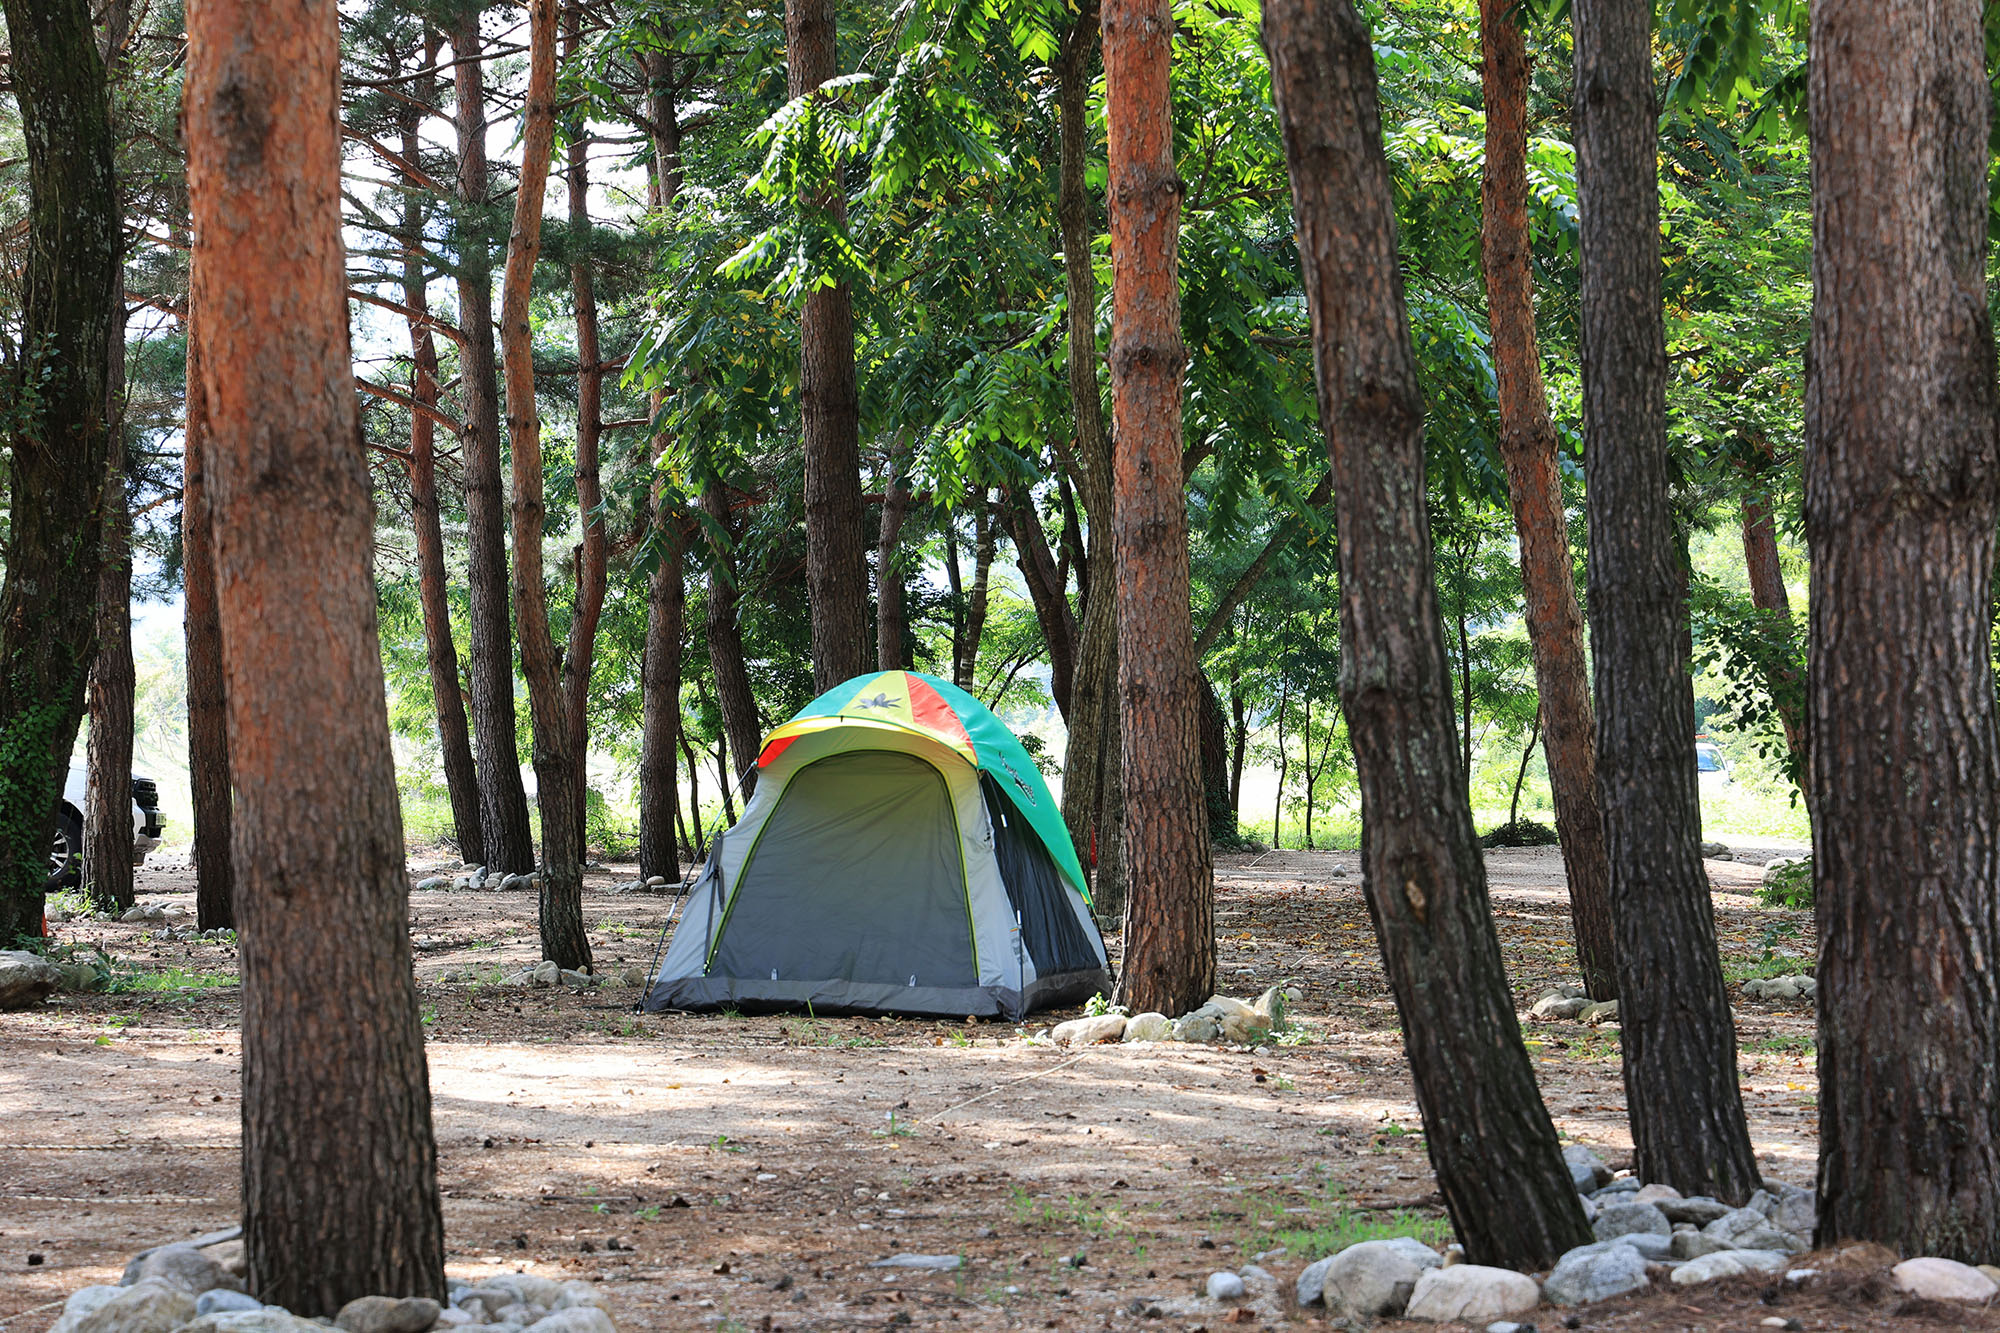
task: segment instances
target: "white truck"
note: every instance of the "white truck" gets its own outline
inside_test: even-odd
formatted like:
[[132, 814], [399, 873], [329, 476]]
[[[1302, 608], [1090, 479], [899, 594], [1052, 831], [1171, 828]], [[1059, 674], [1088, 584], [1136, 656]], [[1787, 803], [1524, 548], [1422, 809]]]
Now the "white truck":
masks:
[[[55, 833], [50, 854], [47, 890], [79, 886], [83, 878], [83, 826], [89, 791], [88, 770], [74, 765], [68, 771], [62, 796], [58, 804]], [[159, 845], [165, 820], [160, 815], [157, 783], [135, 773], [130, 781], [133, 818], [133, 865], [142, 865], [146, 855]]]

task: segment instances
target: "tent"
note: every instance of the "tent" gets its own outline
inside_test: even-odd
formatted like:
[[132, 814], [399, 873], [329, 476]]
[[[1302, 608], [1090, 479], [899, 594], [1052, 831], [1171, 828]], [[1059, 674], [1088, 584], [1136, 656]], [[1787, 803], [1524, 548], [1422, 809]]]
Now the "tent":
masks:
[[1019, 741], [976, 698], [944, 681], [916, 672], [891, 671], [854, 678], [826, 692], [769, 735], [757, 759], [758, 780], [740, 821], [717, 838], [644, 1000], [646, 1010], [720, 1008], [1020, 1017], [1033, 1010], [1076, 1002], [1110, 988], [1104, 944], [1092, 918], [1083, 871], [1049, 789]]

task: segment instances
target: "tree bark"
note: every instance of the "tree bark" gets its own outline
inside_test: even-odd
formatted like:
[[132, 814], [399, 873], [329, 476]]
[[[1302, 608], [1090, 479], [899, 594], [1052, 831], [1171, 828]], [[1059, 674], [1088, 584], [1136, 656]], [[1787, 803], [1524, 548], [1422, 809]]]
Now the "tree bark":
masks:
[[88, 795], [85, 816], [84, 874], [91, 903], [114, 914], [134, 905], [132, 782], [136, 682], [131, 639], [132, 526], [128, 458], [124, 438], [125, 307], [122, 285], [113, 294], [107, 342], [106, 418], [109, 452], [104, 509], [104, 548], [98, 599], [98, 646], [89, 681]]
[[1290, 171], [1315, 351], [1319, 407], [1334, 473], [1342, 645], [1340, 687], [1362, 793], [1364, 887], [1401, 1019], [1432, 1164], [1458, 1236], [1473, 1262], [1525, 1269], [1546, 1268], [1561, 1252], [1592, 1239], [1521, 1040], [1494, 926], [1463, 773], [1454, 749], [1447, 661], [1437, 607], [1424, 479], [1423, 406], [1396, 253], [1395, 218], [1381, 132], [1370, 34], [1347, 0], [1265, 0], [1263, 29]]
[[1558, 438], [1548, 407], [1536, 331], [1526, 156], [1530, 61], [1518, 7], [1513, 0], [1481, 0], [1482, 77], [1487, 118], [1482, 183], [1482, 265], [1488, 301], [1503, 458], [1519, 545], [1525, 607], [1542, 716], [1548, 725], [1545, 746], [1578, 960], [1585, 988], [1594, 1000], [1607, 1000], [1617, 995], [1615, 945], [1609, 902], [1609, 868], [1595, 790], [1595, 721], [1589, 692], [1582, 613], [1577, 601], [1558, 461]]
[[[479, 780], [469, 733], [449, 599], [449, 577], [441, 522], [435, 451], [435, 422], [421, 410], [411, 412], [411, 445], [408, 469], [411, 492], [411, 521], [416, 544], [420, 601], [442, 765], [461, 857], [468, 864], [486, 865]], [[434, 334], [428, 319], [428, 286], [419, 248], [425, 216], [418, 194], [406, 193], [403, 225], [408, 247], [403, 268], [403, 301], [408, 311], [413, 364], [411, 398], [420, 405], [435, 405], [439, 395], [439, 365]], [[402, 116], [400, 150], [408, 161], [416, 161], [421, 150], [419, 117], [413, 107]], [[433, 92], [428, 78], [419, 85], [419, 96]], [[435, 49], [425, 55], [434, 63]]]
[[56, 804], [85, 705], [85, 688], [97, 645], [97, 614], [110, 443], [105, 411], [109, 345], [122, 248], [104, 65], [93, 39], [90, 8], [80, 0], [4, 0], [12, 50], [11, 79], [27, 148], [29, 183], [26, 262], [21, 276], [19, 384], [35, 390], [18, 396], [10, 413], [9, 496], [4, 585], [0, 585], [0, 943], [43, 934], [43, 900]]
[[[1786, 628], [1787, 642], [1791, 640], [1792, 613], [1781, 562], [1770, 496], [1761, 489], [1745, 490], [1740, 502], [1741, 534], [1753, 605], [1776, 616]], [[1781, 701], [1778, 711], [1789, 755], [1802, 768], [1806, 758], [1805, 719], [1799, 707]], [[1758, 451], [1768, 467], [1768, 450], [1759, 447]], [[1786, 671], [1780, 679], [1795, 682], [1796, 676]], [[1753, 487], [1759, 485], [1754, 477], [1749, 481]]]
[[538, 928], [543, 956], [566, 969], [592, 971], [591, 951], [581, 905], [580, 755], [574, 752], [562, 684], [562, 667], [550, 628], [542, 552], [546, 515], [539, 412], [536, 404], [530, 312], [533, 272], [541, 248], [541, 222], [554, 133], [557, 0], [529, 0], [529, 82], [523, 114], [523, 156], [502, 284], [501, 336], [512, 480], [512, 590], [520, 657], [530, 696], [533, 759], [543, 834]]
[[459, 198], [468, 216], [458, 227], [460, 247], [459, 304], [465, 341], [461, 353], [460, 397], [464, 410], [462, 448], [467, 527], [472, 713], [481, 796], [483, 840], [489, 870], [525, 874], [536, 865], [527, 805], [519, 766], [506, 540], [507, 517], [501, 479], [499, 398], [492, 310], [490, 241], [486, 233], [490, 189], [485, 137], [487, 130], [479, 6], [465, 8], [450, 33], [455, 57], [455, 118], [459, 155]]
[[681, 734], [679, 705], [682, 682], [682, 654], [685, 631], [684, 528], [680, 515], [666, 511], [660, 497], [655, 495], [653, 520], [660, 553], [649, 579], [648, 617], [642, 669], [642, 733], [639, 769], [640, 809], [639, 863], [641, 877], [663, 876], [678, 880], [680, 870], [675, 838], [679, 804], [676, 754]]
[[1814, 167], [1814, 294], [1806, 408], [1806, 516], [1810, 550], [1810, 774], [1819, 955], [1819, 1237], [1876, 1239], [1903, 1252], [1985, 1262], [2000, 1244], [2000, 999], [1992, 960], [2000, 939], [2000, 756], [1989, 648], [1991, 576], [2000, 493], [1994, 349], [1986, 285], [1989, 97], [1978, 6], [1824, 0], [1811, 11], [1810, 142]]
[[1610, 871], [1610, 900], [1616, 940], [1624, 1071], [1637, 1174], [1683, 1191], [1739, 1203], [1761, 1184], [1742, 1111], [1733, 1022], [1720, 966], [1708, 882], [1701, 862], [1684, 552], [1669, 497], [1664, 391], [1666, 372], [1659, 261], [1656, 101], [1650, 48], [1653, 8], [1646, 0], [1578, 0], [1573, 9], [1576, 58], [1575, 96], [1581, 225], [1584, 422], [1588, 454], [1589, 592], [1597, 713], [1597, 791]]
[[188, 7], [189, 53], [185, 112], [205, 402], [213, 439], [231, 442], [210, 458], [233, 777], [244, 799], [234, 827], [242, 936], [243, 1202], [249, 1285], [262, 1297], [303, 1315], [332, 1314], [355, 1296], [387, 1292], [443, 1298], [443, 1235], [423, 1038], [407, 928], [408, 886], [377, 632], [371, 493], [353, 391], [340, 211], [338, 7], [330, 0], [277, 7], [232, 0], [198, 0]]
[[724, 781], [734, 777], [746, 799], [756, 788], [756, 762], [761, 748], [762, 732], [747, 671], [737, 609], [740, 594], [732, 550], [733, 532], [726, 490], [721, 480], [711, 480], [703, 490], [702, 505], [710, 523], [710, 569], [707, 585], [706, 627], [719, 710], [722, 716], [732, 769]]
[[203, 309], [195, 294], [201, 287], [200, 254], [191, 255], [182, 494], [182, 548], [186, 689], [197, 925], [202, 931], [234, 928], [233, 800], [213, 522], [209, 497], [209, 456], [213, 449], [208, 424], [202, 352]]
[[984, 488], [979, 491], [973, 513], [975, 566], [972, 586], [966, 600], [965, 629], [960, 638], [954, 665], [954, 684], [969, 692], [974, 690], [978, 653], [988, 613], [991, 569], [996, 549], [996, 525]]
[[1119, 997], [1134, 1012], [1187, 1013], [1213, 994], [1216, 976], [1211, 855], [1198, 747], [1204, 682], [1193, 652], [1187, 517], [1183, 485], [1180, 380], [1186, 357], [1181, 338], [1177, 254], [1182, 183], [1174, 159], [1171, 81], [1173, 20], [1169, 0], [1107, 0], [1102, 9], [1109, 161], [1108, 196], [1113, 268], [1112, 383], [1117, 585], [1097, 595], [1116, 603], [1128, 891]]
[[[815, 690], [823, 691], [868, 669], [868, 578], [858, 443], [859, 418], [851, 292], [845, 283], [817, 288], [807, 297], [801, 315], [801, 403], [807, 567]], [[788, 95], [795, 99], [810, 95], [839, 73], [834, 0], [785, 0]], [[837, 184], [820, 197], [800, 202], [802, 207], [827, 214], [835, 226], [845, 224], [846, 200]]]
[[[586, 848], [584, 833], [589, 735], [589, 702], [597, 636], [607, 592], [607, 538], [601, 509], [600, 454], [603, 373], [592, 260], [589, 252], [592, 223], [588, 205], [590, 138], [584, 118], [578, 114], [567, 149], [567, 191], [572, 253], [571, 278], [579, 363], [575, 482], [583, 538], [575, 555], [576, 593], [562, 670], [569, 753], [574, 772], [575, 843], [581, 860]], [[580, 45], [581, 0], [570, 0], [564, 10], [566, 54], [574, 56]]]
[[[640, 876], [680, 878], [676, 830], [680, 823], [677, 752], [681, 738], [680, 702], [686, 605], [685, 562], [687, 535], [685, 516], [670, 510], [663, 489], [657, 485], [649, 502], [659, 554], [648, 581], [647, 629], [642, 666], [642, 731], [639, 781], [641, 814], [639, 848]], [[639, 64], [646, 81], [646, 131], [651, 139], [652, 157], [648, 173], [650, 207], [663, 210], [676, 198], [682, 183], [681, 132], [675, 99], [674, 54], [665, 32], [659, 33], [664, 49], [642, 53]], [[652, 413], [657, 420], [664, 398], [663, 389], [653, 396]]]
[[1064, 763], [1063, 808], [1065, 822], [1084, 861], [1100, 920], [1122, 918], [1125, 906], [1121, 740], [1118, 716], [1118, 638], [1115, 587], [1117, 583], [1111, 443], [1102, 417], [1096, 328], [1097, 294], [1092, 253], [1094, 234], [1087, 177], [1089, 150], [1089, 98], [1099, 39], [1098, 0], [1079, 0], [1078, 12], [1064, 38], [1057, 65], [1059, 128], [1058, 219], [1065, 266], [1068, 386], [1076, 432], [1077, 481], [1090, 522], [1083, 550], [1075, 561], [1082, 596]]
[[1051, 669], [1050, 692], [1055, 705], [1067, 721], [1071, 708], [1078, 623], [1066, 597], [1065, 578], [1054, 561], [1040, 520], [1025, 489], [1016, 487], [1008, 489], [1003, 500], [1009, 535], [1015, 546], [1018, 564], [1047, 647]]
[[883, 671], [903, 669], [910, 665], [904, 642], [907, 631], [905, 573], [900, 551], [901, 533], [911, 500], [907, 471], [910, 443], [908, 432], [899, 432], [890, 448], [884, 470], [884, 493], [876, 555], [877, 609], [877, 667]]

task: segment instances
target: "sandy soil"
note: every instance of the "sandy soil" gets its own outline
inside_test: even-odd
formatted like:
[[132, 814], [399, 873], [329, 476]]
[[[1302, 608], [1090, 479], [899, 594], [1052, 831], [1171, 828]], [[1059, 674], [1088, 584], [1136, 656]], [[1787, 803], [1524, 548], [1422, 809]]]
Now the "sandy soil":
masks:
[[[1300, 1042], [1257, 1053], [1169, 1047], [1062, 1050], [1023, 1039], [1063, 1014], [1022, 1026], [925, 1021], [636, 1015], [632, 984], [579, 995], [440, 979], [521, 967], [536, 956], [532, 894], [414, 894], [411, 917], [428, 1032], [451, 1274], [468, 1279], [511, 1268], [602, 1281], [623, 1329], [838, 1329], [935, 1325], [970, 1329], [1260, 1326], [1324, 1320], [1324, 1313], [1267, 1306], [1232, 1314], [1190, 1299], [1209, 1271], [1259, 1261], [1284, 1283], [1331, 1245], [1415, 1227], [1446, 1234], [1351, 852], [1222, 857], [1217, 886], [1224, 990], [1247, 997], [1282, 981], [1302, 986]], [[237, 1218], [238, 1052], [234, 985], [153, 994], [64, 995], [44, 1010], [1, 1016], [0, 1323], [8, 1333], [40, 1333], [69, 1289], [115, 1277], [132, 1250], [229, 1225]], [[1560, 860], [1552, 848], [1489, 855], [1496, 919], [1548, 1104], [1562, 1132], [1619, 1164], [1629, 1155], [1615, 1031], [1524, 1018], [1541, 988], [1571, 978]], [[1770, 1177], [1810, 1184], [1816, 1138], [1811, 1009], [1737, 998], [1743, 1077], [1756, 1146]], [[1862, 1285], [1803, 1292], [1747, 1282], [1587, 1308], [1570, 1327], [1743, 1329], [1774, 1313], [1825, 1329], [1935, 1326], [1934, 1315]], [[1756, 863], [1709, 863], [1726, 963], [1738, 971], [1774, 956], [1811, 957], [1810, 921], [1755, 905]], [[601, 968], [644, 968], [671, 900], [604, 891], [632, 870], [617, 865], [592, 875], [585, 908]], [[232, 946], [158, 940], [143, 926], [78, 922], [63, 937], [195, 981], [233, 978]], [[965, 1255], [960, 1273], [910, 1274], [866, 1265], [896, 1252]], [[141, 899], [192, 907], [185, 870], [146, 869]]]

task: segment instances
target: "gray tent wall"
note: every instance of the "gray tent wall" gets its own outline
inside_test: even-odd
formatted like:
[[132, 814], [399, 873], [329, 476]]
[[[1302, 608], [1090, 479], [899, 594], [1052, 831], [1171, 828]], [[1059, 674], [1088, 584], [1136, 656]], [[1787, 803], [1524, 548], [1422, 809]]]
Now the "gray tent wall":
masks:
[[[740, 821], [719, 839], [691, 892], [644, 1005], [648, 1010], [722, 1008], [1021, 1017], [1036, 1009], [1072, 1003], [1111, 986], [1102, 943], [1083, 896], [1063, 883], [1059, 895], [1029, 888], [1043, 916], [1036, 940], [1047, 937], [1049, 913], [1068, 914], [1057, 930], [1066, 947], [1029, 949], [1017, 926], [1018, 882], [1010, 895], [978, 771], [957, 753], [919, 735], [883, 728], [835, 728], [798, 737], [763, 773]], [[1008, 860], [1017, 867], [1029, 860], [1010, 846]], [[1036, 955], [1062, 970], [1038, 969]]]

